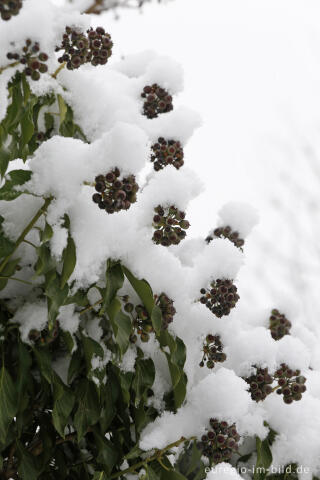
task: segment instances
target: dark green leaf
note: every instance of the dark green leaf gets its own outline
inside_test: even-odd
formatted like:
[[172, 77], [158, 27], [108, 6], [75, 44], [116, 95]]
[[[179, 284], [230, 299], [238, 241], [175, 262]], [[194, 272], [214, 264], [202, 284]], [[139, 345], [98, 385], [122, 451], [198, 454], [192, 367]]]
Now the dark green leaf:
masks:
[[146, 471], [147, 479], [150, 480], [159, 480], [160, 478], [161, 477], [157, 474], [155, 472], [150, 465], [146, 465]]
[[11, 157], [10, 153], [5, 149], [4, 148], [0, 148], [0, 174], [2, 178], [5, 174]]
[[[7, 263], [3, 269], [1, 273], [1, 276], [6, 277], [10, 277], [15, 273], [17, 264], [19, 263], [19, 259], [15, 259], [8, 262]], [[4, 278], [0, 278], [0, 290], [4, 289], [6, 286], [8, 282], [8, 280]]]
[[63, 98], [59, 93], [57, 96], [59, 109], [60, 115], [60, 123], [62, 124], [65, 120], [67, 112], [68, 107]]
[[23, 399], [26, 393], [25, 388], [29, 381], [30, 375], [30, 370], [32, 363], [32, 358], [29, 352], [27, 347], [19, 340], [18, 350], [19, 366], [17, 386], [18, 398], [17, 402], [19, 407], [19, 411], [21, 411], [21, 407]]
[[159, 334], [161, 330], [162, 322], [162, 314], [161, 310], [159, 306], [155, 305], [152, 310], [151, 319], [153, 327], [157, 335], [158, 334]]
[[33, 480], [37, 480], [41, 471], [41, 467], [40, 469], [37, 460], [37, 458], [32, 455], [27, 451], [18, 439], [16, 443], [17, 445], [17, 450], [19, 458], [19, 464], [18, 468], [19, 476], [24, 479]]
[[76, 263], [76, 249], [74, 241], [70, 235], [68, 239], [67, 245], [63, 252], [63, 267], [61, 277], [61, 288], [63, 288], [70, 277], [75, 267]]
[[5, 237], [4, 233], [0, 231], [0, 258], [3, 257], [5, 257], [11, 254], [13, 251], [15, 247], [15, 243]]
[[103, 472], [95, 472], [93, 479], [94, 480], [108, 480], [108, 478], [106, 474], [102, 471]]
[[28, 170], [25, 170], [19, 169], [17, 170], [13, 170], [8, 173], [8, 175], [9, 175], [13, 185], [22, 185], [28, 181], [29, 181], [32, 175], [32, 172]]
[[257, 460], [255, 468], [254, 479], [257, 480], [262, 480], [266, 477], [268, 473], [268, 469], [272, 462], [272, 455], [267, 437], [265, 440], [261, 441], [259, 437], [256, 437], [256, 442]]
[[103, 310], [107, 309], [116, 295], [118, 290], [122, 287], [124, 281], [124, 277], [120, 263], [113, 263], [109, 261], [108, 262], [106, 273], [106, 285], [104, 301], [102, 307]]
[[70, 414], [74, 406], [75, 398], [71, 390], [64, 386], [60, 380], [55, 375], [54, 388], [54, 404], [52, 414], [53, 425], [61, 436], [64, 437], [64, 431]]
[[110, 473], [113, 467], [116, 463], [119, 457], [119, 453], [117, 448], [108, 440], [99, 433], [97, 429], [93, 429], [94, 436], [96, 445], [99, 451], [97, 458], [98, 462], [105, 466], [106, 470]]
[[34, 127], [32, 119], [32, 117], [29, 111], [27, 110], [24, 114], [21, 120], [21, 137], [22, 147], [28, 143], [32, 137], [34, 132]]
[[10, 375], [2, 364], [0, 375], [0, 439], [4, 444], [8, 431], [9, 427], [17, 411], [16, 390], [13, 382]]
[[51, 356], [48, 350], [42, 349], [38, 349], [34, 348], [34, 352], [38, 365], [41, 375], [46, 379], [48, 383], [52, 383], [54, 373], [52, 369], [52, 365]]
[[98, 421], [100, 414], [100, 409], [99, 400], [96, 389], [95, 385], [91, 382], [87, 380], [82, 380], [78, 386], [76, 393], [76, 398], [78, 402], [78, 407], [74, 417], [74, 423], [77, 433], [78, 442], [84, 436], [88, 429]]
[[123, 271], [134, 289], [140, 298], [149, 314], [152, 315], [152, 311], [154, 307], [154, 298], [152, 290], [148, 282], [144, 279], [140, 280], [135, 277], [126, 267], [122, 266]]
[[187, 480], [187, 478], [185, 476], [178, 472], [172, 470], [170, 471], [164, 470], [162, 471], [161, 480]]
[[103, 358], [104, 354], [103, 350], [100, 344], [91, 338], [84, 335], [82, 335], [82, 343], [84, 351], [87, 367], [88, 371], [92, 370], [91, 369], [91, 365], [92, 357], [95, 355], [101, 358]]
[[139, 405], [140, 401], [146, 393], [148, 389], [152, 387], [154, 381], [155, 375], [155, 369], [153, 361], [149, 358], [145, 359], [140, 358], [136, 360], [135, 371], [135, 375], [132, 383], [132, 387], [135, 392], [135, 406]]

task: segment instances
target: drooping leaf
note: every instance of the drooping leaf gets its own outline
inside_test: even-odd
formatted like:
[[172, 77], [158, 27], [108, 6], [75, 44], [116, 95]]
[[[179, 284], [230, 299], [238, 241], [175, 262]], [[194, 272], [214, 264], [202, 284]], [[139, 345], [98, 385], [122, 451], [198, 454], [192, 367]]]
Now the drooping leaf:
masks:
[[73, 408], [75, 401], [75, 396], [69, 388], [65, 387], [57, 376], [55, 375], [53, 397], [54, 395], [54, 404], [52, 414], [53, 425], [61, 436], [64, 437], [64, 431], [70, 414]]
[[0, 376], [0, 441], [4, 443], [7, 435], [8, 429], [12, 421], [15, 416], [17, 411], [16, 390], [12, 379], [6, 368], [2, 365]]
[[134, 289], [140, 298], [150, 316], [152, 315], [152, 311], [154, 307], [154, 299], [152, 290], [148, 282], [144, 279], [140, 280], [135, 277], [130, 270], [123, 266], [122, 267], [123, 271]]
[[161, 330], [162, 322], [162, 313], [160, 307], [157, 305], [155, 305], [152, 310], [151, 317], [152, 324], [155, 331], [157, 335], [159, 335]]
[[59, 93], [57, 96], [59, 109], [60, 115], [60, 124], [62, 124], [65, 120], [67, 112], [67, 105], [64, 100], [62, 96]]
[[153, 384], [155, 376], [155, 368], [152, 359], [148, 358], [149, 359], [137, 358], [135, 366], [135, 375], [132, 383], [132, 387], [135, 392], [135, 406], [139, 405], [140, 401], [144, 396], [149, 388], [151, 388]]
[[119, 452], [117, 448], [108, 440], [98, 432], [98, 430], [94, 427], [93, 432], [94, 436], [96, 445], [99, 451], [97, 458], [97, 461], [104, 466], [108, 473], [110, 473], [113, 467], [116, 463], [119, 458]]
[[117, 292], [122, 286], [124, 281], [124, 277], [122, 268], [119, 262], [115, 263], [108, 261], [106, 272], [106, 286], [103, 304], [102, 305], [102, 309], [103, 311], [108, 308], [111, 303], [116, 296]]
[[37, 480], [41, 472], [41, 468], [39, 465], [38, 459], [33, 455], [26, 450], [21, 442], [18, 439], [16, 443], [17, 447], [17, 450], [19, 458], [19, 463], [18, 468], [19, 476], [24, 479], [33, 480]]
[[100, 414], [100, 407], [99, 400], [95, 385], [88, 380], [83, 379], [79, 384], [76, 391], [76, 397], [78, 406], [74, 418], [74, 423], [77, 433], [78, 442], [84, 436], [88, 429], [98, 421]]
[[29, 142], [33, 135], [34, 131], [34, 127], [31, 114], [29, 110], [27, 110], [22, 117], [20, 125], [21, 125], [21, 146], [24, 147]]
[[29, 181], [32, 175], [32, 172], [28, 170], [18, 169], [17, 170], [13, 170], [8, 173], [8, 175], [10, 178], [13, 185], [22, 185], [28, 181]]
[[254, 480], [262, 480], [266, 477], [268, 473], [268, 469], [272, 462], [272, 455], [267, 437], [265, 440], [261, 441], [259, 437], [256, 437], [256, 446], [257, 458], [254, 475]]
[[71, 236], [69, 234], [66, 248], [64, 249], [62, 258], [63, 260], [63, 267], [61, 277], [61, 288], [63, 288], [72, 274], [76, 264], [76, 248], [75, 243]]

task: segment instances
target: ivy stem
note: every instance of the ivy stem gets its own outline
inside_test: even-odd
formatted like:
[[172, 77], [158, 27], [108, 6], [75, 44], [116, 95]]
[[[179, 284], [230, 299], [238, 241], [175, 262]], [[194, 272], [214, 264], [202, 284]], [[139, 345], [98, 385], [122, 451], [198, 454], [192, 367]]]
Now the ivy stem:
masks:
[[32, 283], [18, 278], [13, 277], [1, 276], [0, 275], [0, 279], [12, 280], [25, 284], [29, 285], [33, 285]]
[[66, 62], [63, 62], [55, 71], [52, 75], [51, 73], [51, 77], [55, 79], [57, 78], [57, 76], [62, 69], [66, 66]]
[[38, 248], [36, 245], [29, 241], [25, 239], [24, 238], [23, 242], [30, 245], [31, 246], [36, 249]]
[[159, 460], [165, 452], [173, 448], [178, 446], [182, 443], [193, 440], [197, 437], [194, 437], [188, 438], [182, 437], [180, 439], [168, 445], [162, 449], [161, 450], [157, 450], [153, 455], [135, 464], [124, 470], [117, 472], [109, 477], [111, 479], [117, 478], [131, 472], [133, 472], [137, 469], [155, 460]]
[[12, 252], [6, 257], [5, 258], [0, 265], [0, 272], [2, 272], [5, 267], [12, 256], [16, 251], [20, 245], [24, 240], [25, 237], [30, 231], [41, 216], [45, 213], [53, 198], [54, 197], [48, 197], [38, 211], [34, 216], [29, 223], [22, 232], [18, 238], [15, 244], [15, 246]]
[[103, 302], [103, 298], [99, 299], [98, 301], [91, 305], [85, 308], [79, 312], [79, 315], [81, 315], [91, 310], [96, 306], [102, 303]]
[[5, 66], [1, 67], [0, 68], [0, 74], [4, 71], [8, 69], [8, 68], [12, 68], [20, 64], [20, 61], [17, 61], [13, 62]]

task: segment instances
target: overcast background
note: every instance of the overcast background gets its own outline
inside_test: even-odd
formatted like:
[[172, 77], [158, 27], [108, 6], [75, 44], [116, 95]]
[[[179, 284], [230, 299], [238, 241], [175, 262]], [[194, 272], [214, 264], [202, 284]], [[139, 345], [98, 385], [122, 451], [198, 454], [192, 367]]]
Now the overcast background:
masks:
[[260, 211], [260, 223], [246, 244], [247, 265], [241, 274], [242, 289], [246, 292], [246, 300], [273, 305], [298, 301], [309, 319], [317, 326], [319, 313], [318, 286], [320, 282], [319, 213], [320, 185], [319, 141], [320, 135], [320, 1], [307, 0], [174, 0], [163, 5], [155, 3], [144, 7], [143, 13], [133, 10], [121, 10], [119, 21], [115, 21], [113, 13], [104, 14], [104, 26], [108, 24], [115, 45], [113, 54], [117, 57], [148, 49], [172, 56], [182, 64], [185, 72], [185, 90], [176, 101], [195, 109], [202, 115], [203, 125], [190, 141], [185, 151], [185, 160], [204, 181], [207, 190], [189, 207], [188, 216], [192, 224], [192, 236], [204, 236], [215, 225], [217, 212], [223, 203], [232, 200], [248, 201]]

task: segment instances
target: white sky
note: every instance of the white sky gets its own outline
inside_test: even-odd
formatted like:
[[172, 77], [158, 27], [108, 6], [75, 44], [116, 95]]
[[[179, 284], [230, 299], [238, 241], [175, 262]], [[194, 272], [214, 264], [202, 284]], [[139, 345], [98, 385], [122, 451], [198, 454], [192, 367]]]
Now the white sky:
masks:
[[114, 55], [133, 53], [146, 49], [153, 49], [177, 59], [185, 69], [185, 90], [178, 100], [199, 111], [203, 118], [203, 126], [192, 139], [186, 153], [186, 163], [194, 168], [207, 184], [207, 191], [199, 200], [195, 201], [192, 210], [193, 224], [198, 230], [206, 232], [209, 220], [203, 214], [196, 216], [200, 204], [204, 205], [209, 215], [217, 209], [222, 202], [234, 199], [248, 200], [261, 208], [263, 203], [260, 181], [270, 174], [270, 159], [265, 155], [272, 142], [289, 142], [296, 130], [313, 128], [320, 123], [320, 1], [268, 0], [175, 0], [164, 5], [154, 5], [145, 7], [143, 15], [131, 10], [121, 11], [121, 20], [110, 25], [115, 46]]
[[[320, 176], [315, 178], [303, 149], [315, 149], [315, 165], [317, 169], [320, 132], [320, 2], [315, 0], [174, 0], [164, 5], [153, 4], [144, 8], [143, 14], [128, 10], [120, 11], [121, 19], [117, 22], [108, 14], [115, 56], [152, 49], [175, 58], [183, 65], [185, 72], [185, 91], [176, 100], [200, 112], [204, 123], [189, 143], [185, 152], [185, 163], [193, 168], [206, 184], [206, 191], [192, 203], [188, 213], [194, 235], [205, 236], [208, 230], [215, 225], [216, 213], [223, 203], [232, 200], [248, 201], [259, 209], [261, 221], [247, 245], [248, 267], [242, 272], [249, 286], [256, 282], [257, 278], [263, 278], [261, 292], [256, 287], [254, 295], [274, 298], [280, 295], [283, 285], [291, 291], [300, 293], [320, 278], [320, 256], [316, 245], [311, 245], [316, 234], [315, 221], [320, 219], [317, 207], [320, 203]], [[265, 254], [270, 248], [275, 250], [269, 255]], [[305, 198], [310, 191], [310, 200]], [[305, 240], [304, 232], [310, 237]], [[309, 297], [305, 303], [311, 304]]]

